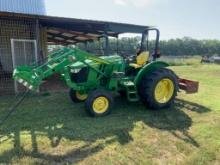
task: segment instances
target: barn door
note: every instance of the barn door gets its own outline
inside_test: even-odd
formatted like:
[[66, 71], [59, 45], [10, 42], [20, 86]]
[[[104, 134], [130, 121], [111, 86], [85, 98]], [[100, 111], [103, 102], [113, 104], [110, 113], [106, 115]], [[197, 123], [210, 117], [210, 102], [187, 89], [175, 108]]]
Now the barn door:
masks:
[[[12, 58], [13, 62], [13, 68], [16, 68], [17, 66], [26, 65], [30, 65], [37, 61], [37, 45], [36, 40], [29, 40], [15, 39], [11, 39]], [[22, 92], [26, 89], [24, 87], [16, 82], [14, 82], [14, 86], [16, 94], [17, 93]]]

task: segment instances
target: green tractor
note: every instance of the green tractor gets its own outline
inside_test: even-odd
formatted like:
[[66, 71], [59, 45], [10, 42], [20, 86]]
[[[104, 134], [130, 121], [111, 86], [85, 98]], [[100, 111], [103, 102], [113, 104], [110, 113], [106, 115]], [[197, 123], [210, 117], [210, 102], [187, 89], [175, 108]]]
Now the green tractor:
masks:
[[[97, 56], [89, 53], [78, 48], [69, 48], [65, 47], [54, 52], [49, 55], [49, 60], [42, 65], [24, 66], [20, 66], [15, 69], [13, 75], [14, 79], [29, 89], [35, 91], [38, 89], [43, 80], [55, 74], [59, 74], [66, 83], [70, 90], [69, 94], [71, 99], [74, 103], [85, 102], [85, 109], [88, 114], [94, 117], [104, 116], [109, 114], [114, 104], [114, 97], [118, 94], [127, 98], [128, 101], [133, 102], [142, 101], [149, 109], [160, 109], [171, 106], [174, 102], [176, 95], [180, 88], [190, 93], [195, 93], [198, 89], [198, 83], [190, 80], [181, 79], [171, 70], [166, 67], [170, 66], [167, 63], [155, 60], [160, 57], [159, 47], [159, 30], [150, 28], [144, 31], [142, 35], [142, 40], [140, 48], [134, 60], [117, 55], [105, 56]], [[149, 31], [156, 31], [156, 39], [154, 52], [150, 54], [146, 40]]]

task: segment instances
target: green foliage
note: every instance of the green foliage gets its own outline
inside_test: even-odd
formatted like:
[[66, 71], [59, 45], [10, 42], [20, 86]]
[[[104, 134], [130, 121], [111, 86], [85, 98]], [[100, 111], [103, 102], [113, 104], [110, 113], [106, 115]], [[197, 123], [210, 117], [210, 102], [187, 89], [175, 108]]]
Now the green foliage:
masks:
[[201, 63], [201, 56], [163, 56], [159, 59], [162, 61], [166, 62], [171, 66], [177, 66], [192, 65], [200, 65]]
[[[209, 55], [220, 54], [220, 41], [218, 40], [199, 40], [187, 37], [186, 37], [179, 39], [161, 40], [160, 43], [160, 47], [162, 55], [169, 56], [181, 56], [185, 55], [189, 56], [196, 55]], [[138, 45], [140, 45], [141, 38], [139, 37], [123, 37], [118, 40], [118, 44], [117, 45], [117, 40], [113, 38], [110, 39], [109, 46], [110, 47], [109, 51], [110, 55], [118, 52], [119, 54], [126, 55], [135, 54], [137, 50]], [[96, 42], [88, 44], [87, 50], [88, 50], [95, 53], [96, 54], [103, 54], [103, 51], [101, 51], [105, 46], [104, 47], [104, 42], [102, 39], [100, 42]], [[152, 51], [154, 48], [154, 41], [150, 41], [149, 44], [149, 49]], [[79, 44], [80, 47], [85, 49], [85, 48], [84, 44]]]
[[[138, 45], [140, 45], [140, 37], [124, 37], [120, 39], [118, 39], [118, 40], [114, 38], [110, 38], [109, 41], [109, 48], [108, 50], [109, 54], [115, 54], [117, 53], [123, 55], [131, 55], [136, 53]], [[104, 55], [104, 48], [106, 47], [103, 39], [102, 39], [99, 41], [91, 42], [87, 43], [87, 45], [81, 43], [77, 45], [80, 48], [89, 51], [87, 52], [93, 53], [99, 55]]]
[[220, 52], [220, 41], [218, 40], [198, 40], [187, 37], [185, 37], [181, 39], [172, 39], [165, 41], [161, 41], [160, 44], [161, 52], [165, 55], [170, 55], [174, 56], [179, 55], [208, 55], [219, 54]]

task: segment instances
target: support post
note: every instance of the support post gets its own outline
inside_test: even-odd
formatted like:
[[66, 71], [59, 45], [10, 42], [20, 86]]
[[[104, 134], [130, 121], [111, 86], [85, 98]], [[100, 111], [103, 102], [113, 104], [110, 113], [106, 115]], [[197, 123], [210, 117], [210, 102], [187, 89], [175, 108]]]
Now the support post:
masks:
[[116, 49], [118, 56], [119, 54], [119, 37], [117, 35], [117, 51]]
[[106, 24], [104, 34], [105, 42], [105, 46], [104, 51], [105, 55], [109, 55], [109, 40], [107, 30], [107, 26]]
[[37, 62], [40, 61], [44, 59], [43, 56], [43, 54], [41, 54], [41, 50], [40, 37], [40, 30], [39, 19], [36, 19], [36, 36], [37, 50], [38, 61], [35, 62], [39, 63]]
[[84, 44], [86, 52], [87, 50], [88, 52], [88, 42], [87, 40]]

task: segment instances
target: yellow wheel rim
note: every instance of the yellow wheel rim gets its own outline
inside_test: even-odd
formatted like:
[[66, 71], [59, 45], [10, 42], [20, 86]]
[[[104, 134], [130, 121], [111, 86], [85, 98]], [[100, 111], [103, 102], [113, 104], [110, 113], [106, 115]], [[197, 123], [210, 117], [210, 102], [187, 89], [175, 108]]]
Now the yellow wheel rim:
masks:
[[168, 79], [163, 79], [161, 80], [160, 80], [156, 86], [154, 94], [155, 96], [156, 101], [163, 104], [168, 102], [172, 98], [174, 91], [174, 84], [172, 80]]
[[87, 94], [82, 94], [78, 91], [76, 91], [76, 95], [77, 99], [78, 99], [82, 101], [86, 100], [88, 96]]
[[98, 97], [94, 100], [93, 104], [93, 108], [94, 112], [99, 113], [97, 114], [101, 114], [105, 112], [106, 112], [109, 107], [109, 102], [107, 98], [102, 96], [103, 97]]

